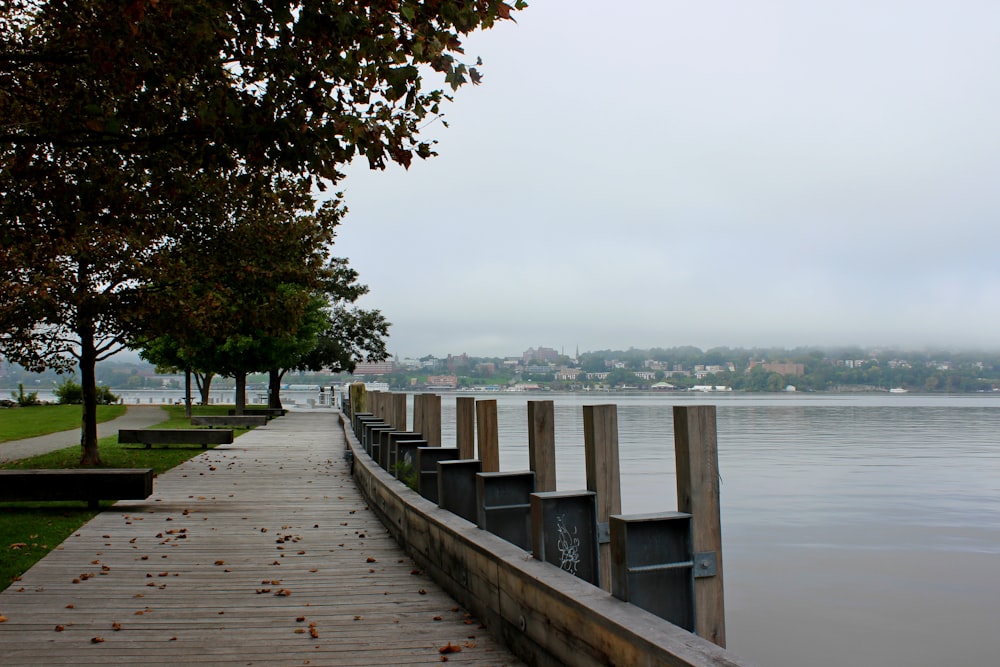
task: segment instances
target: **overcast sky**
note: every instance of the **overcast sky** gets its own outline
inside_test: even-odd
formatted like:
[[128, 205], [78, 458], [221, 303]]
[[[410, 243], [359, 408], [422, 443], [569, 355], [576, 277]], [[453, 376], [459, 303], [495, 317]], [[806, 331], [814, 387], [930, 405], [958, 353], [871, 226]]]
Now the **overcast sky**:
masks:
[[981, 0], [764, 0], [753, 2], [646, 0], [552, 2], [536, 1], [516, 19], [467, 40], [468, 61], [483, 57], [484, 83], [463, 88], [445, 110], [449, 128], [434, 124], [426, 132], [438, 140], [439, 157], [379, 173], [354, 165], [341, 185], [349, 210], [334, 253], [348, 257], [372, 292], [361, 305], [380, 309], [392, 323], [389, 349], [402, 357], [432, 355], [506, 356], [540, 345], [566, 351], [678, 346], [929, 345], [1000, 348], [1000, 2]]

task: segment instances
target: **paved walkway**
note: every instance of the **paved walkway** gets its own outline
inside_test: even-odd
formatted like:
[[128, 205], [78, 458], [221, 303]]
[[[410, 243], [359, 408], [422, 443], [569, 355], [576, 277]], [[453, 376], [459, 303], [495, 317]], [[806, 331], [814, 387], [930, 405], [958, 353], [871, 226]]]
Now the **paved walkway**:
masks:
[[[0, 462], [26, 458], [43, 454], [80, 444], [81, 438], [80, 428], [31, 438], [0, 443]], [[98, 438], [117, 434], [118, 429], [144, 428], [164, 421], [170, 417], [161, 406], [128, 406], [125, 414], [118, 418], [98, 424]]]
[[434, 664], [521, 665], [472, 618], [413, 565], [365, 505], [343, 459], [344, 437], [334, 413], [290, 413], [156, 477], [153, 496], [146, 501], [122, 502], [97, 516], [0, 595], [0, 662], [5, 665], [429, 665]]

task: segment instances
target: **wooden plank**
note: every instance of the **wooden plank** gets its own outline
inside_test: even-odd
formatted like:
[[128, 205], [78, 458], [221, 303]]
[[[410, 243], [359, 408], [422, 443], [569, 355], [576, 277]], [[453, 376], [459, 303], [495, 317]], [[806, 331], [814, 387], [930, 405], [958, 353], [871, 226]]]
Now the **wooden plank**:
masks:
[[695, 553], [715, 552], [716, 576], [696, 578], [694, 587], [695, 607], [695, 633], [722, 647], [726, 645], [725, 629], [718, 451], [715, 405], [674, 406], [674, 424], [678, 511], [692, 514], [692, 545]]
[[556, 491], [556, 470], [555, 447], [554, 418], [554, 401], [527, 401], [529, 465], [530, 469], [535, 472], [535, 487], [537, 492], [545, 492]]
[[0, 595], [0, 642], [3, 665], [131, 665], [140, 664], [243, 665], [248, 664], [423, 665], [440, 663], [439, 648], [450, 643], [463, 649], [447, 656], [451, 664], [516, 665], [520, 663], [406, 556], [360, 495], [343, 457], [344, 437], [334, 413], [297, 412], [239, 437], [234, 446], [215, 448], [157, 477], [155, 494], [147, 500], [119, 503], [87, 524]]
[[475, 459], [475, 406], [476, 402], [474, 397], [456, 397], [456, 445], [460, 452], [460, 459]]
[[497, 414], [497, 400], [490, 400], [477, 400], [475, 405], [476, 409], [478, 457], [482, 463], [482, 472], [500, 472], [499, 455], [499, 444]]
[[[597, 519], [599, 524], [607, 524], [611, 514], [621, 514], [621, 502], [618, 443], [617, 410], [615, 405], [583, 406], [587, 490], [597, 492]], [[599, 544], [600, 576], [601, 588], [607, 591], [611, 591], [611, 564], [610, 541]]]

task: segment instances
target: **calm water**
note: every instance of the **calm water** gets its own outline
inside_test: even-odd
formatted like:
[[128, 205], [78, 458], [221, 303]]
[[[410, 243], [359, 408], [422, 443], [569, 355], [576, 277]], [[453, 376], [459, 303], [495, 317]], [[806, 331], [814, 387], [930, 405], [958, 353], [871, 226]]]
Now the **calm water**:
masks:
[[[757, 664], [790, 667], [1000, 665], [1000, 396], [839, 395], [564, 395], [488, 394], [477, 398], [498, 400], [502, 470], [527, 469], [527, 400], [554, 400], [559, 491], [585, 488], [582, 405], [617, 404], [624, 513], [676, 510], [671, 405], [712, 404], [717, 405], [728, 639], [729, 648]], [[442, 398], [443, 444], [454, 444], [454, 399], [448, 394]]]

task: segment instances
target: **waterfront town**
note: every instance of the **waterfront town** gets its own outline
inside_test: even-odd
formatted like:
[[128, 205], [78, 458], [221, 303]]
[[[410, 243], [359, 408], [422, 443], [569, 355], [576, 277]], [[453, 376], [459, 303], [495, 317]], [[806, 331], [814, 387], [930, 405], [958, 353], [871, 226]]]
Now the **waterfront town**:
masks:
[[[464, 353], [414, 358], [393, 357], [382, 361], [358, 362], [353, 374], [287, 372], [284, 379], [286, 387], [318, 387], [359, 380], [390, 390], [435, 391], [670, 391], [967, 393], [1000, 391], [1000, 353], [935, 350], [912, 351], [850, 347], [838, 349], [764, 349], [683, 347], [572, 352], [541, 346], [528, 348], [517, 356], [479, 357]], [[112, 389], [175, 389], [183, 386], [183, 374], [165, 372], [141, 361], [126, 362], [112, 359], [97, 366], [98, 383]], [[0, 362], [0, 390], [5, 396], [20, 386], [45, 392], [66, 379], [54, 373], [29, 373], [16, 365]], [[250, 375], [247, 388], [266, 384], [266, 376]], [[231, 385], [231, 378], [216, 377], [214, 386], [221, 388]]]

